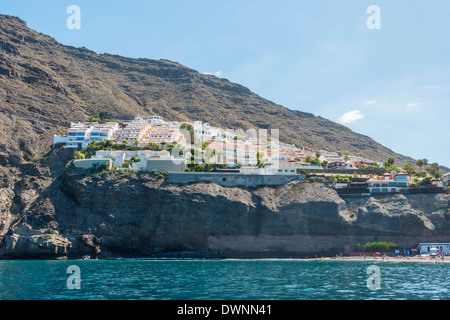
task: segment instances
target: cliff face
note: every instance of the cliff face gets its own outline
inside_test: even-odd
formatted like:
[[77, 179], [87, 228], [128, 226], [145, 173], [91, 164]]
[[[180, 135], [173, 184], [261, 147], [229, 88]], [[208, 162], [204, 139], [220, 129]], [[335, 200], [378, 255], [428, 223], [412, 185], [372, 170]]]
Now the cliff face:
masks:
[[[13, 221], [3, 239], [0, 251], [3, 258], [31, 258], [80, 257], [85, 255], [102, 258], [117, 257], [142, 257], [173, 252], [200, 252], [204, 253], [235, 252], [281, 253], [332, 252], [353, 249], [357, 243], [363, 244], [370, 241], [394, 241], [407, 248], [413, 246], [422, 241], [450, 241], [449, 196], [445, 194], [433, 195], [401, 195], [358, 198], [343, 200], [332, 190], [320, 183], [293, 183], [276, 188], [268, 187], [251, 189], [222, 187], [212, 184], [173, 185], [151, 176], [139, 176], [120, 173], [100, 173], [94, 174], [74, 169], [63, 169], [47, 168], [49, 175], [60, 174], [38, 197], [28, 194], [29, 206], [17, 217], [8, 217]], [[30, 176], [21, 181], [24, 186], [32, 185], [34, 179]], [[4, 207], [13, 204], [13, 199], [3, 203]]]

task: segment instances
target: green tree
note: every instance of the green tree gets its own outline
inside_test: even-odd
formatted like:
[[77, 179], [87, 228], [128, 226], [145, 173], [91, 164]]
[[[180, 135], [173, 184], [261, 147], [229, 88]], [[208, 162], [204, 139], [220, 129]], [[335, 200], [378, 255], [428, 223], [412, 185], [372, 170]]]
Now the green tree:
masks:
[[416, 161], [416, 166], [418, 166], [420, 171], [421, 171], [421, 169], [424, 165], [424, 161], [421, 159], [420, 159]]
[[101, 122], [101, 120], [99, 114], [95, 114], [97, 115], [91, 115], [89, 121], [90, 123], [95, 122]]
[[434, 177], [440, 172], [440, 168], [439, 164], [435, 162], [436, 163], [432, 163], [426, 170], [428, 173]]
[[409, 174], [410, 175], [412, 175], [413, 174], [415, 170], [414, 171], [414, 167], [413, 165], [408, 163], [409, 164], [406, 164], [404, 168], [405, 172]]
[[138, 153], [137, 152], [139, 144], [139, 142], [137, 139], [134, 143], [134, 145], [136, 152], [136, 157]]
[[152, 142], [149, 142], [147, 146], [146, 145], [146, 149], [152, 150], [155, 151], [161, 151], [162, 149], [159, 145]]
[[257, 163], [258, 168], [264, 167], [265, 165], [263, 157], [264, 157], [264, 152], [260, 151], [259, 151], [256, 153]]
[[201, 145], [201, 149], [204, 150], [208, 147], [209, 143], [208, 141], [204, 141], [206, 142], [202, 142]]
[[72, 157], [76, 160], [84, 159], [86, 158], [85, 154], [79, 151], [77, 151], [74, 153], [74, 157]]
[[393, 165], [395, 162], [395, 158], [393, 157], [389, 157], [387, 161], [390, 165]]

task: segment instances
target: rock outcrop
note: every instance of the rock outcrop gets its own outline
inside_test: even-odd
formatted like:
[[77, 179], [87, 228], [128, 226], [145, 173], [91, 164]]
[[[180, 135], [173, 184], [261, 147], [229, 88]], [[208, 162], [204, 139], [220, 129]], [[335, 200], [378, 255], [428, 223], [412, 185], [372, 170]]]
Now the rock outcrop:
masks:
[[449, 196], [445, 194], [425, 195], [399, 195], [341, 199], [334, 190], [321, 183], [292, 183], [279, 187], [243, 188], [227, 188], [212, 184], [172, 185], [151, 175], [140, 175], [124, 173], [93, 173], [72, 168], [63, 169], [58, 178], [27, 206], [28, 210], [16, 218], [3, 238], [0, 253], [3, 258], [80, 258], [87, 255], [93, 258], [142, 257], [196, 253], [200, 256], [227, 254], [258, 254], [262, 256], [274, 254], [309, 254], [352, 250], [356, 244], [374, 241], [396, 241], [401, 247], [409, 248], [422, 241], [450, 241]]

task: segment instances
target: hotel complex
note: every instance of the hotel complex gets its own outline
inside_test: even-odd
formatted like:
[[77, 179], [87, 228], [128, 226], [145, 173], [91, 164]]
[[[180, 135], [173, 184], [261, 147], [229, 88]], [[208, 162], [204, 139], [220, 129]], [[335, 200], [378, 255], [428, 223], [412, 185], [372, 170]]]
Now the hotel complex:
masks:
[[[267, 141], [267, 133], [263, 130], [258, 138], [256, 132], [245, 133], [222, 129], [200, 121], [188, 123], [168, 122], [158, 115], [146, 118], [138, 117], [131, 121], [121, 121], [102, 123], [72, 123], [65, 136], [54, 136], [54, 147], [83, 149], [92, 144], [107, 142], [109, 146], [116, 146], [107, 150], [101, 150], [87, 159], [78, 159], [74, 161], [75, 166], [81, 168], [91, 168], [103, 165], [110, 169], [130, 171], [183, 172], [187, 171], [192, 172], [192, 167], [210, 165], [221, 170], [233, 170], [242, 174], [271, 175], [301, 175], [307, 172], [324, 172], [348, 175], [364, 170], [368, 171], [380, 168], [374, 160], [323, 150], [306, 150], [293, 145], [282, 143], [271, 136], [271, 140]], [[362, 184], [348, 185], [351, 190], [361, 189], [360, 193], [399, 193], [410, 187], [411, 177], [407, 174], [394, 172], [379, 176], [372, 174]], [[449, 179], [448, 174], [444, 180], [433, 179], [432, 184], [438, 186], [446, 186]], [[190, 127], [190, 130], [180, 129]], [[340, 183], [335, 188], [340, 189]]]

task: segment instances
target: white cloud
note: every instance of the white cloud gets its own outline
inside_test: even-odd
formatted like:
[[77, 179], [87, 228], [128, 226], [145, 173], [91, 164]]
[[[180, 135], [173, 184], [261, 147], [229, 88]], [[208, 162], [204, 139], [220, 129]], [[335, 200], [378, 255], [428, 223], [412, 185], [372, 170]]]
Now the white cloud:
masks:
[[411, 102], [409, 103], [405, 106], [409, 109], [414, 109], [421, 105], [421, 103], [419, 102]]
[[365, 103], [364, 104], [368, 106], [376, 103], [378, 101], [374, 100], [367, 100], [363, 102]]
[[347, 124], [352, 123], [359, 120], [364, 118], [365, 116], [366, 115], [362, 114], [360, 110], [355, 110], [343, 114], [343, 115], [338, 118], [338, 122], [342, 124]]
[[217, 77], [221, 77], [223, 74], [224, 73], [220, 70], [214, 73], [205, 72], [202, 74], [209, 75], [213, 75]]

